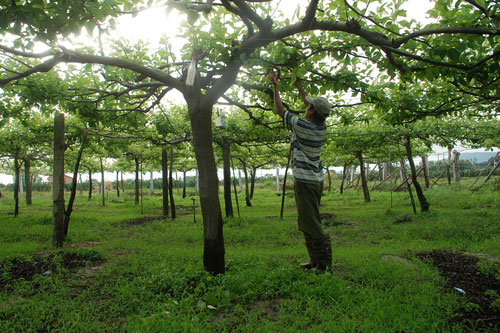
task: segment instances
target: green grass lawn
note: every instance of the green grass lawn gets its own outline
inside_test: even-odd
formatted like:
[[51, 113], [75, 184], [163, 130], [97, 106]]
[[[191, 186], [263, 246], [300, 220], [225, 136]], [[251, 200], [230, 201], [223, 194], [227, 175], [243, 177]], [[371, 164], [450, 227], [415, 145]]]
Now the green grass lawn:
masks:
[[[98, 197], [89, 202], [85, 196], [77, 198], [67, 240], [62, 251], [52, 248], [51, 195], [35, 193], [32, 207], [21, 204], [19, 217], [12, 217], [13, 205], [12, 194], [5, 191], [0, 199], [0, 263], [0, 332], [34, 331], [109, 332], [121, 331], [140, 332], [210, 331], [292, 332], [309, 330], [313, 332], [459, 332], [474, 329], [476, 322], [456, 321], [457, 314], [465, 308], [473, 312], [476, 306], [451, 288], [445, 287], [446, 281], [430, 263], [417, 258], [419, 252], [438, 249], [479, 255], [484, 273], [500, 278], [500, 187], [495, 182], [473, 192], [467, 191], [466, 180], [463, 185], [446, 185], [426, 190], [431, 212], [413, 214], [407, 192], [392, 193], [386, 192], [371, 192], [372, 202], [364, 203], [362, 191], [350, 190], [341, 195], [336, 190], [323, 196], [321, 212], [331, 214], [324, 227], [332, 239], [334, 266], [332, 271], [319, 275], [302, 271], [297, 265], [308, 258], [302, 235], [296, 228], [296, 214], [293, 197], [287, 197], [284, 218], [279, 220], [281, 199], [271, 186], [258, 188], [251, 207], [244, 207], [244, 195], [239, 198], [241, 217], [225, 219], [224, 230], [227, 272], [223, 275], [213, 276], [203, 270], [203, 230], [198, 198], [195, 224], [193, 218], [191, 195], [183, 200], [177, 191], [177, 219], [142, 219], [161, 215], [161, 196], [144, 197], [144, 216], [129, 193], [119, 198], [109, 192], [105, 208]], [[13, 279], [12, 268], [16, 262], [38, 262], [46, 260], [50, 268], [30, 279]], [[72, 255], [80, 259], [80, 267], [66, 267], [65, 258]], [[500, 297], [490, 290], [490, 296], [499, 300], [491, 304], [500, 308]], [[408, 213], [410, 222], [394, 223]]]

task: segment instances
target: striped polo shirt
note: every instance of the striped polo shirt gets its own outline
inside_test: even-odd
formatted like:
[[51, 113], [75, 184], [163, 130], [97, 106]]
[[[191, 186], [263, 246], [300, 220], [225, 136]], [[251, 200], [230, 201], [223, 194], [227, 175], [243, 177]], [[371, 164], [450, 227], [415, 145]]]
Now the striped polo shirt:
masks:
[[324, 181], [323, 169], [320, 157], [326, 134], [326, 127], [325, 123], [317, 124], [296, 116], [286, 110], [283, 115], [284, 126], [292, 132], [292, 145], [293, 149], [292, 154], [292, 169], [295, 180], [301, 182], [318, 184]]

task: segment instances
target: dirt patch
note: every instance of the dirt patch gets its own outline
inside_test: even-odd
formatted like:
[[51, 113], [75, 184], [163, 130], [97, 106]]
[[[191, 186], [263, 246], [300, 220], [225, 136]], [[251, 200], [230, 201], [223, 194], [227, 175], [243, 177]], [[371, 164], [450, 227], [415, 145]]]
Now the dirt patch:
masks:
[[52, 275], [63, 269], [72, 270], [90, 265], [97, 265], [105, 261], [102, 259], [90, 259], [86, 256], [75, 253], [67, 252], [69, 253], [60, 253], [48, 255], [37, 255], [27, 258], [15, 258], [11, 260], [0, 263], [0, 289], [15, 281], [21, 279], [31, 281], [35, 275]]
[[131, 220], [126, 221], [120, 224], [120, 225], [128, 227], [140, 225], [142, 225], [156, 221], [166, 219], [166, 217], [162, 216], [150, 216], [148, 217], [143, 217]]
[[74, 248], [84, 248], [93, 246], [100, 245], [100, 242], [86, 241], [87, 242], [76, 243], [68, 244], [67, 247]]
[[461, 323], [472, 331], [494, 330], [500, 328], [500, 282], [493, 276], [487, 276], [481, 273], [477, 266], [479, 259], [472, 255], [456, 252], [450, 252], [442, 250], [434, 250], [429, 252], [419, 253], [416, 255], [425, 261], [431, 262], [439, 271], [442, 276], [446, 278], [445, 288], [449, 289], [464, 297], [464, 303], [456, 317], [452, 319], [455, 322]]

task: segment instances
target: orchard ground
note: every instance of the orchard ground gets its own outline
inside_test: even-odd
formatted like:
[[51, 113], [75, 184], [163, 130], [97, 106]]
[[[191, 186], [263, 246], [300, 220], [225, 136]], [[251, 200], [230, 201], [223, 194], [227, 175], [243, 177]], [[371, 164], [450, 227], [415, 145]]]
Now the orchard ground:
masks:
[[[340, 196], [336, 182], [331, 192], [325, 191], [321, 209], [326, 230], [333, 240], [334, 270], [320, 275], [304, 272], [297, 265], [308, 257], [302, 236], [295, 226], [296, 213], [292, 191], [287, 191], [284, 219], [279, 218], [281, 199], [272, 180], [258, 185], [251, 207], [245, 207], [243, 194], [239, 194], [240, 217], [225, 218], [224, 230], [227, 271], [224, 275], [213, 276], [202, 269], [203, 231], [199, 202], [193, 193], [184, 199], [176, 192], [177, 216], [175, 220], [162, 217], [161, 196], [144, 196], [144, 216], [130, 192], [118, 198], [114, 193], [108, 193], [106, 207], [101, 207], [101, 198], [97, 195], [89, 202], [85, 196], [78, 196], [64, 249], [51, 248], [52, 228], [50, 193], [35, 193], [32, 206], [21, 205], [19, 216], [14, 218], [12, 193], [3, 191], [0, 206], [0, 328], [3, 332], [60, 330], [77, 332], [132, 331], [154, 332], [177, 331], [297, 331], [302, 330], [340, 332], [360, 331], [371, 332], [499, 331], [500, 327], [500, 182], [494, 180], [474, 192], [467, 189], [472, 180], [463, 179], [461, 184], [435, 186], [425, 192], [431, 207], [430, 212], [413, 214], [407, 192], [371, 191], [372, 202], [364, 203], [362, 192], [350, 189]], [[196, 199], [196, 213], [193, 217], [192, 198]]]

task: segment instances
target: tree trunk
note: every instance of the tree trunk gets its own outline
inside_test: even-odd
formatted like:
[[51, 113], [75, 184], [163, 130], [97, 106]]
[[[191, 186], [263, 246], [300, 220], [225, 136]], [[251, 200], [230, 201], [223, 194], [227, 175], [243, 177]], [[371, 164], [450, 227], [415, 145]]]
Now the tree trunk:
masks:
[[76, 161], [73, 174], [72, 185], [67, 209], [65, 210], [64, 223], [64, 236], [67, 237], [70, 219], [71, 214], [73, 210], [73, 206], [76, 195], [77, 187], [77, 178], [82, 155], [86, 143], [87, 135], [87, 131], [84, 131], [82, 139], [81, 145], [78, 152]]
[[404, 141], [404, 145], [406, 149], [407, 157], [410, 166], [412, 182], [415, 188], [422, 212], [426, 212], [429, 211], [429, 207], [430, 205], [426, 199], [424, 195], [423, 191], [417, 179], [417, 173], [413, 159], [410, 138], [407, 136], [405, 136]]
[[425, 188], [429, 189], [430, 185], [429, 169], [428, 164], [428, 159], [426, 156], [422, 156], [421, 158], [423, 170], [424, 180]]
[[[293, 151], [292, 145], [290, 145], [289, 153], [288, 156], [287, 165], [285, 171], [283, 187], [282, 193], [282, 197], [280, 215], [280, 219], [283, 219], [284, 208], [285, 204], [286, 188], [286, 184], [288, 171]], [[320, 198], [321, 200], [321, 196], [320, 194]]]
[[135, 203], [137, 206], [140, 202], [139, 201], [140, 197], [139, 186], [139, 167], [140, 169], [139, 161], [138, 157], [134, 157], [135, 165]]
[[65, 149], [64, 134], [64, 114], [56, 112], [54, 119], [54, 154], [53, 177], [53, 246], [62, 248], [64, 240], [64, 211], [65, 207], [64, 192], [64, 153]]
[[92, 171], [89, 167], [88, 171], [89, 175], [89, 189], [88, 200], [90, 201], [92, 198], [92, 186], [93, 188], [92, 179]]
[[355, 154], [360, 164], [360, 174], [362, 186], [364, 197], [365, 202], [369, 202], [371, 201], [369, 191], [368, 189], [367, 178], [362, 152], [358, 150]]
[[26, 202], [27, 206], [32, 204], [32, 186], [30, 170], [31, 164], [31, 160], [29, 157], [25, 157], [27, 158], [24, 158], [25, 181], [25, 190], [26, 188], [25, 194]]
[[255, 187], [256, 175], [257, 167], [252, 167], [251, 172], [250, 189], [250, 199], [254, 199], [253, 198]]
[[169, 194], [170, 198], [171, 214], [171, 218], [174, 219], [176, 218], [176, 210], [174, 197], [173, 192], [173, 184], [174, 186], [173, 177], [173, 148], [173, 144], [170, 144], [170, 156], [169, 177]]
[[208, 271], [214, 274], [221, 274], [225, 272], [225, 266], [224, 262], [225, 252], [223, 234], [223, 222], [218, 193], [218, 184], [217, 169], [215, 161], [212, 140], [212, 110], [213, 104], [207, 103], [201, 103], [201, 95], [190, 94], [192, 96], [185, 96], [188, 103], [189, 114], [192, 127], [193, 143], [199, 173], [200, 197], [200, 201], [203, 219], [204, 231], [204, 254], [203, 258], [204, 266]]
[[450, 171], [451, 165], [451, 159], [452, 149], [448, 147], [448, 157], [446, 169], [447, 177], [449, 186], [451, 183], [451, 175]]
[[342, 174], [342, 176], [340, 188], [340, 194], [343, 194], [344, 187], [344, 183], [347, 175], [347, 163], [344, 163]]
[[120, 187], [119, 176], [119, 172], [117, 169], [116, 174], [116, 184], [117, 196], [119, 199], [120, 195]]
[[230, 217], [234, 216], [231, 195], [231, 187], [230, 164], [230, 143], [228, 139], [224, 137], [222, 145], [223, 166], [224, 182], [224, 195], [225, 211], [226, 217]]
[[105, 177], [104, 171], [103, 158], [101, 156], [100, 160], [101, 174], [102, 183], [101, 184], [102, 191], [101, 189], [102, 195], [102, 206], [105, 206]]
[[14, 194], [14, 200], [15, 204], [14, 211], [14, 216], [17, 216], [19, 213], [19, 185], [20, 169], [19, 160], [16, 153], [16, 155], [14, 159]]
[[126, 194], [125, 193], [124, 186], [123, 174], [123, 171], [120, 171], [121, 179], [121, 183], [122, 193]]
[[249, 186], [248, 175], [248, 171], [246, 162], [242, 159], [240, 159], [240, 161], [242, 165], [244, 175], [245, 191], [245, 198], [247, 208], [252, 206], [251, 204]]
[[[411, 188], [410, 184], [406, 176], [406, 171], [404, 162], [402, 156], [400, 159], [400, 173], [402, 184], [402, 185], [406, 183], [409, 194], [413, 211], [415, 214], [416, 212], [416, 207], [415, 202]], [[391, 199], [392, 201], [392, 196]]]
[[154, 189], [153, 176], [153, 171], [150, 171], [150, 190], [149, 194], [151, 197], [154, 193]]
[[168, 193], [169, 189], [168, 182], [168, 154], [166, 149], [162, 147], [162, 158], [161, 162], [162, 168], [162, 194], [163, 212], [163, 216], [169, 217], [169, 200]]
[[459, 159], [460, 154], [458, 151], [454, 150], [452, 154], [453, 154], [453, 163], [452, 161], [453, 167], [453, 175], [454, 183], [458, 183], [460, 182], [460, 178]]
[[183, 171], [183, 187], [182, 198], [186, 198], [186, 172], [188, 171], [184, 170]]

